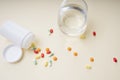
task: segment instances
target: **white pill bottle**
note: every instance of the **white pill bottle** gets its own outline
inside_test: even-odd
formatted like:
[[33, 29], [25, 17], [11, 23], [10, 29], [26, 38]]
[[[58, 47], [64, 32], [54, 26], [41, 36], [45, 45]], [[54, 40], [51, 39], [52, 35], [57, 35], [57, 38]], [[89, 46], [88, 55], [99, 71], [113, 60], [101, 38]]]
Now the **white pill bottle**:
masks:
[[7, 21], [4, 23], [3, 24], [0, 28], [0, 35], [4, 36], [6, 38], [12, 42], [14, 44], [22, 48], [28, 49], [33, 41], [34, 41], [34, 37], [33, 33], [26, 29], [22, 27], [11, 21]]
[[7, 39], [12, 42], [12, 44], [7, 46], [4, 50], [3, 52], [3, 56], [7, 61], [12, 63], [16, 62], [20, 60], [23, 54], [22, 48], [27, 49], [29, 48], [34, 41], [35, 37], [34, 39], [34, 34], [30, 31], [22, 27], [11, 21], [7, 21], [1, 25], [0, 28], [0, 35], [1, 35]]

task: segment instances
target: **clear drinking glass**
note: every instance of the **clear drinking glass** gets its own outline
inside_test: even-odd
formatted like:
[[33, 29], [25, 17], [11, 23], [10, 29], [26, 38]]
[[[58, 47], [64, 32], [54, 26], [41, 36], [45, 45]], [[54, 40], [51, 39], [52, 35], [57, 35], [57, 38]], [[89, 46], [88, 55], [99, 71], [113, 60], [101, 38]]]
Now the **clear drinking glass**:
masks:
[[73, 36], [77, 36], [83, 34], [85, 32], [87, 25], [86, 26], [87, 22], [87, 10], [88, 8], [86, 2], [83, 0], [63, 0], [63, 3], [62, 3], [59, 11], [58, 22], [59, 27], [62, 32], [68, 35]]

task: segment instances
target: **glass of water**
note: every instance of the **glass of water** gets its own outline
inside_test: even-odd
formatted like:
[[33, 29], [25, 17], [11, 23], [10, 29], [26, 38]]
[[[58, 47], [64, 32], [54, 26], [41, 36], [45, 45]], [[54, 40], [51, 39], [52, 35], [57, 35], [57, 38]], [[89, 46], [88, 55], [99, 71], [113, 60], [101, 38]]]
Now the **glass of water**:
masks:
[[70, 36], [77, 36], [81, 35], [85, 32], [87, 25], [86, 26], [87, 22], [87, 12], [88, 8], [86, 2], [83, 0], [63, 0], [63, 3], [62, 3], [59, 11], [58, 22], [59, 27], [62, 32]]

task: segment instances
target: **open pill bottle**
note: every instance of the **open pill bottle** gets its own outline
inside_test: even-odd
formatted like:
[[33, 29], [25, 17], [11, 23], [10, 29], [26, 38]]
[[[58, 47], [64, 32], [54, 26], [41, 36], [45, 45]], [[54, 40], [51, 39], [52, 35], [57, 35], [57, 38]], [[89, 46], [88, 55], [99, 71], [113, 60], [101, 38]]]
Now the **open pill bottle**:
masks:
[[[2, 53], [5, 54], [7, 56], [7, 58], [9, 58], [9, 56], [7, 56], [7, 54], [9, 54], [9, 55], [15, 52], [18, 52], [21, 57], [22, 55], [20, 55], [20, 54], [22, 54], [22, 48], [27, 49], [31, 46], [31, 45], [34, 42], [34, 34], [28, 30], [18, 25], [16, 23], [10, 21], [6, 21], [5, 23], [4, 22], [2, 26], [0, 26], [0, 35], [1, 35], [10, 41], [14, 44], [10, 45], [5, 48], [4, 52]], [[18, 56], [17, 53], [16, 53], [13, 55], [13, 58], [15, 58], [17, 56]], [[14, 47], [14, 49], [16, 49], [17, 51], [11, 49]], [[14, 62], [14, 59], [12, 59], [13, 61], [12, 62]], [[20, 50], [17, 49], [20, 48]], [[8, 59], [8, 60], [11, 60], [11, 59]], [[17, 61], [17, 58], [15, 62]], [[15, 48], [16, 46], [17, 48]], [[18, 51], [20, 51], [19, 53]], [[6, 52], [8, 53], [6, 54]], [[10, 58], [12, 58], [11, 56]], [[8, 50], [6, 51], [6, 50]], [[19, 58], [20, 59], [20, 57]], [[8, 62], [9, 62], [9, 61]]]
[[0, 28], [0, 35], [4, 36], [6, 38], [12, 42], [13, 44], [18, 46], [22, 48], [26, 48], [25, 49], [29, 48], [31, 44], [33, 41], [34, 37], [33, 33], [22, 27], [13, 22], [9, 21], [8, 21], [4, 23], [3, 24]]

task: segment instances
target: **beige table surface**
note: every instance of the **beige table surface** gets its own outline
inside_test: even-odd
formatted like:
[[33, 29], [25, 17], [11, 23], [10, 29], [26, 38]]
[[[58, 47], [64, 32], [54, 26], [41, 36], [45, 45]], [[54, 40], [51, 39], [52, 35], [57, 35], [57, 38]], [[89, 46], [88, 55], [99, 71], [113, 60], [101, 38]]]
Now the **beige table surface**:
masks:
[[[38, 43], [37, 45], [43, 50], [47, 47], [51, 48], [51, 49], [55, 54], [58, 58], [58, 61], [53, 63], [53, 66], [50, 68], [45, 68], [43, 64], [41, 59], [36, 67], [33, 63], [33, 60], [35, 56], [33, 52], [27, 51], [24, 52], [24, 54], [23, 58], [19, 63], [15, 64], [11, 64], [6, 62], [2, 56], [2, 52], [7, 45], [9, 45], [9, 41], [4, 38], [0, 35], [0, 80], [120, 80], [120, 0], [85, 0], [88, 4], [89, 9], [88, 14], [88, 28], [86, 34], [87, 39], [83, 40], [82, 40], [78, 38], [65, 36], [65, 35], [61, 33], [58, 27], [57, 22], [57, 16], [59, 7], [62, 1], [63, 0], [0, 0], [0, 23], [1, 23], [6, 20], [10, 20], [15, 22], [20, 25], [25, 27], [32, 31], [36, 36]], [[54, 29], [54, 34], [50, 37], [48, 31], [49, 27]], [[92, 69], [91, 70], [87, 70], [84, 66], [88, 64], [91, 65]], [[112, 60], [113, 56], [118, 58], [118, 63], [114, 63]], [[72, 46], [72, 50], [69, 54], [66, 49], [68, 46]], [[93, 63], [90, 62], [89, 59], [92, 55], [95, 59], [95, 62]], [[78, 51], [79, 55], [78, 57], [74, 57], [73, 54], [74, 51]], [[92, 36], [92, 31], [96, 30], [97, 36], [95, 37]]]

